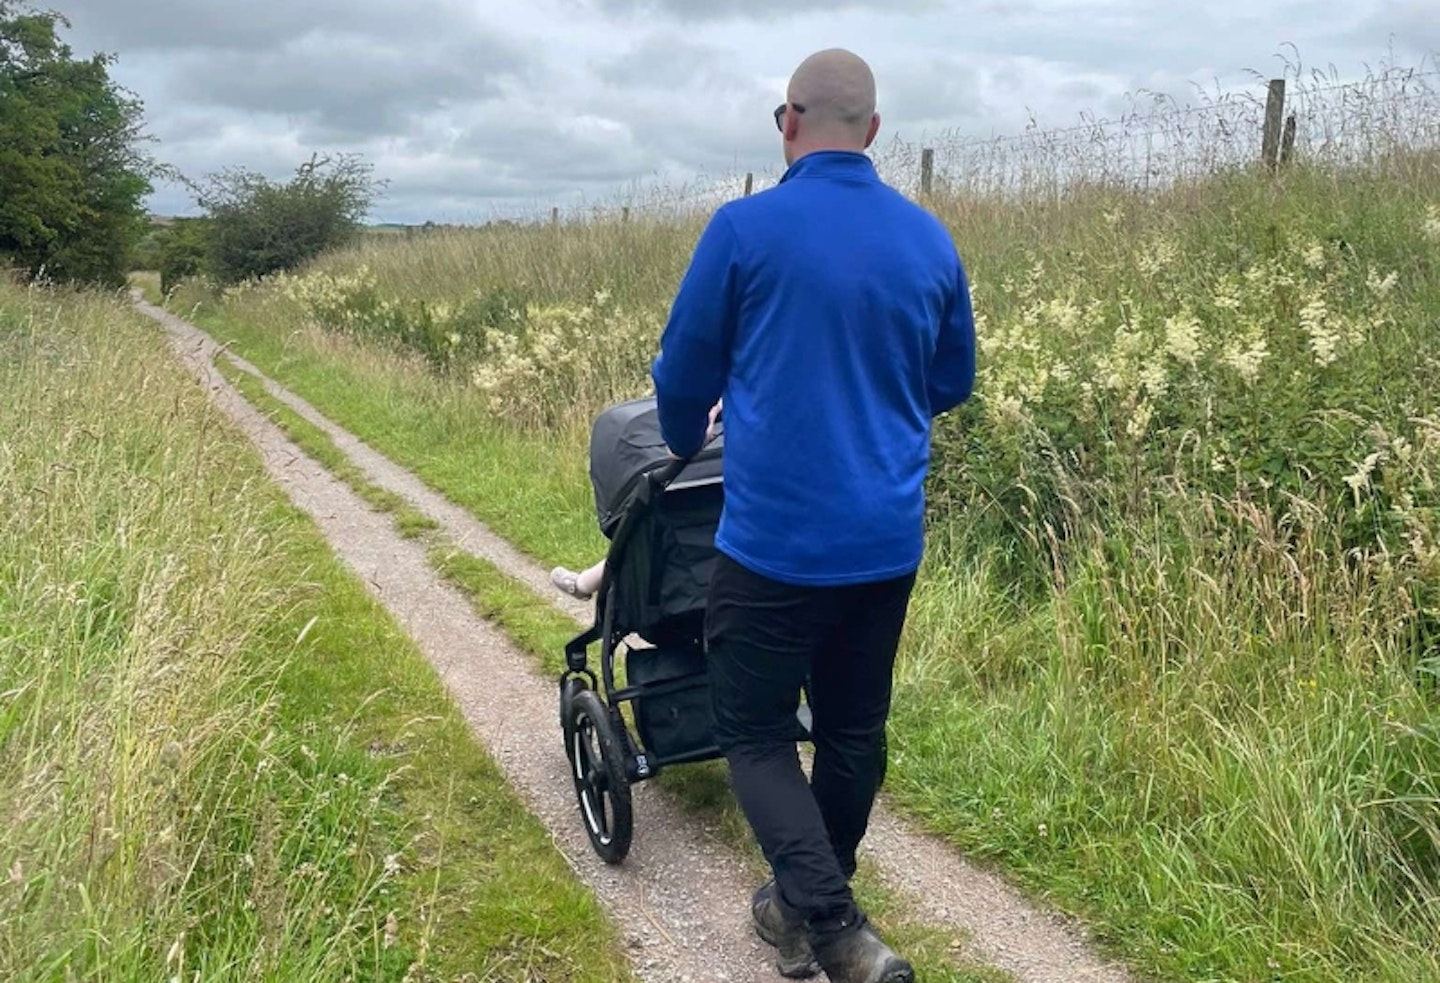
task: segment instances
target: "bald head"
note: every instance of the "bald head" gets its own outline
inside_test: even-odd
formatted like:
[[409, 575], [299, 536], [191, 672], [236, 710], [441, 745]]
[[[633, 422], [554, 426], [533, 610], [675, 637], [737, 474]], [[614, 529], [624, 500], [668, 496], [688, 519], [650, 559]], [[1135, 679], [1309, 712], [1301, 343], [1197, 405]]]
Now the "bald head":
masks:
[[875, 115], [876, 89], [873, 73], [864, 60], [845, 49], [828, 49], [813, 54], [802, 62], [791, 77], [788, 89], [788, 100], [805, 108], [799, 124], [812, 140], [822, 140], [857, 149], [867, 146], [873, 136], [871, 130]]

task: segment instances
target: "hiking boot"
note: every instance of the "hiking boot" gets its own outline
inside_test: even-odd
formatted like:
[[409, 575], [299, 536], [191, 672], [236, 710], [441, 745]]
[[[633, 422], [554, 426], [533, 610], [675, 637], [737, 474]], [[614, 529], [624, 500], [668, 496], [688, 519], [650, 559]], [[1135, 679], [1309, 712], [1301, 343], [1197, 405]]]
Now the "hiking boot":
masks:
[[813, 938], [813, 952], [832, 983], [914, 983], [914, 972], [912, 966], [893, 952], [882, 940], [863, 914], [836, 924], [818, 926]]
[[756, 891], [752, 899], [752, 919], [757, 933], [762, 940], [777, 949], [776, 966], [779, 973], [788, 978], [807, 978], [816, 975], [820, 968], [813, 955], [806, 926], [799, 914], [786, 906], [778, 894], [773, 879]]

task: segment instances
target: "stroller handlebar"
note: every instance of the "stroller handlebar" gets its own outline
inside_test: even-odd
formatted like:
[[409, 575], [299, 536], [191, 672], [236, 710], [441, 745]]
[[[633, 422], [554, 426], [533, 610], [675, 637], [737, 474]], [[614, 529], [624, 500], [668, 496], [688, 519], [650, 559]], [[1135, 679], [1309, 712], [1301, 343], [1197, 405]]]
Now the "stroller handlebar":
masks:
[[698, 450], [692, 455], [685, 457], [674, 456], [673, 451], [670, 459], [649, 472], [649, 478], [652, 484], [662, 489], [666, 487], [678, 477], [692, 461], [714, 442], [716, 436], [709, 436]]
[[653, 485], [664, 488], [677, 478], [690, 462], [690, 458], [674, 457], [650, 472], [650, 479]]

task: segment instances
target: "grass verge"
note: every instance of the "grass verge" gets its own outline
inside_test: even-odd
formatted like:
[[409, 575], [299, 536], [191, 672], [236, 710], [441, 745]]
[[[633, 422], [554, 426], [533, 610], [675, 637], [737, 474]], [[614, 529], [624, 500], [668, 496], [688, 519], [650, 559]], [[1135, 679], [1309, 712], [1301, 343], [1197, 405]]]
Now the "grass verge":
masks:
[[149, 329], [111, 301], [0, 287], [0, 664], [0, 868], [0, 977], [7, 979], [504, 979], [615, 980], [628, 975], [603, 913], [473, 739], [437, 679], [404, 634], [331, 553], [313, 525], [268, 481], [249, 442], [222, 420]]
[[146, 301], [153, 304], [160, 305], [164, 303], [164, 298], [161, 288], [161, 277], [158, 272], [148, 271], [137, 271], [129, 274], [128, 280], [131, 287], [139, 289]]

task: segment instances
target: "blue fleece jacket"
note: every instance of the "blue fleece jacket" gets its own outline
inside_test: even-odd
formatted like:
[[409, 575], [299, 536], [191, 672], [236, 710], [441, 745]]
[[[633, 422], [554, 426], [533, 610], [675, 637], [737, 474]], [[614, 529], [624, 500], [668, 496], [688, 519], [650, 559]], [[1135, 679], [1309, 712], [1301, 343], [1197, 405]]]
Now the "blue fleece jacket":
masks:
[[758, 574], [797, 585], [836, 585], [886, 579], [916, 570], [923, 552], [924, 481], [929, 468], [931, 419], [969, 398], [975, 375], [975, 333], [967, 276], [952, 239], [937, 219], [880, 180], [870, 159], [862, 153], [823, 151], [797, 159], [775, 188], [723, 205], [705, 227], [676, 297], [652, 369], [662, 435], [673, 452], [686, 457], [701, 447], [709, 408], [724, 395], [725, 503], [716, 538], [717, 548]]

